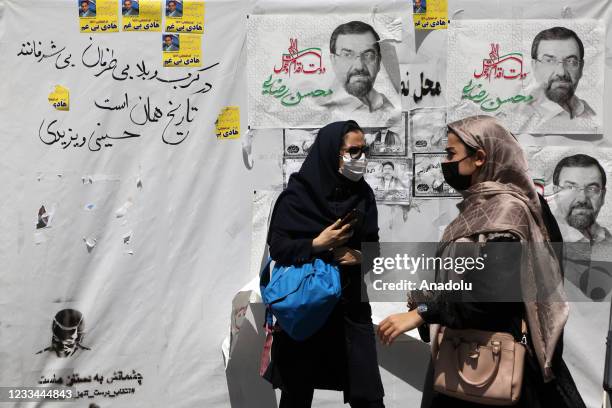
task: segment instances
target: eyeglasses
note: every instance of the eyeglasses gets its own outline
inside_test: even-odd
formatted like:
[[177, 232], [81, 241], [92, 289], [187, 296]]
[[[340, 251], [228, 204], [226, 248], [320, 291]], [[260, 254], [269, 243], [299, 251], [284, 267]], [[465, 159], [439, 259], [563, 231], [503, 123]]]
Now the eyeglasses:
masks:
[[559, 61], [556, 57], [549, 56], [545, 56], [540, 59], [535, 60], [550, 68], [555, 67], [559, 64], [563, 64], [564, 68], [568, 69], [574, 69], [578, 68], [583, 61], [575, 57], [569, 57]]
[[554, 188], [555, 192], [563, 191], [574, 194], [578, 194], [579, 192], [584, 191], [585, 195], [589, 197], [599, 196], [605, 189], [599, 186], [595, 185], [591, 185], [583, 187], [579, 187], [578, 185], [569, 185], [559, 186], [555, 185]]
[[369, 146], [365, 145], [363, 147], [353, 146], [352, 146], [345, 150], [349, 154], [352, 159], [359, 159], [363, 153], [367, 158], [369, 154]]
[[345, 61], [351, 62], [360, 59], [366, 63], [370, 63], [374, 62], [378, 58], [378, 54], [373, 50], [367, 50], [357, 55], [353, 50], [347, 50], [343, 49], [338, 53], [333, 54]]

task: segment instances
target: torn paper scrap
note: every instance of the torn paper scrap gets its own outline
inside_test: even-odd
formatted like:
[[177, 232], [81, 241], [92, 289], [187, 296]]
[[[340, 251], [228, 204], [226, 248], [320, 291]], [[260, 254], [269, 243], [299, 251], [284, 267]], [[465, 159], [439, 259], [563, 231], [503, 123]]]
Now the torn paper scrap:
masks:
[[89, 238], [83, 237], [83, 241], [84, 241], [88, 252], [90, 253], [94, 248], [97, 242], [98, 241], [94, 238]]
[[133, 203], [130, 197], [120, 208], [116, 210], [115, 214], [116, 216], [116, 218], [120, 218], [124, 217], [129, 209], [133, 204]]
[[44, 205], [42, 205], [39, 210], [38, 213], [38, 221], [36, 225], [36, 229], [39, 229], [44, 228], [49, 226], [49, 222], [50, 216], [47, 212]]

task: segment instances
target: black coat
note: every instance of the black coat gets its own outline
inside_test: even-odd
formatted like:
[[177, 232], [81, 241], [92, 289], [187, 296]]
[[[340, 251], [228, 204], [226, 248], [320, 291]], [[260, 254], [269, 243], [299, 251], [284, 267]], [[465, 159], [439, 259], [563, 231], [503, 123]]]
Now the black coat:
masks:
[[[420, 314], [428, 324], [434, 323], [457, 329], [472, 329], [507, 332], [512, 334], [518, 342], [521, 338], [521, 321], [525, 316], [523, 302], [497, 302], [493, 301], [459, 302], [450, 300], [448, 295], [441, 292], [428, 302], [428, 312]], [[526, 353], [524, 374], [520, 400], [514, 407], [521, 408], [585, 408], [584, 404], [569, 370], [562, 359], [562, 346], [560, 341], [553, 359], [553, 369], [556, 379], [548, 383], [544, 383], [540, 368], [534, 353]], [[486, 245], [480, 250], [487, 255], [486, 269], [476, 274], [485, 277], [486, 282], [477, 282], [466, 273], [465, 280], [475, 282], [473, 288], [476, 292], [481, 288], [487, 288], [487, 293], [476, 293], [471, 295], [481, 299], [485, 296], [496, 296], [495, 292], [503, 294], [516, 285], [520, 278], [520, 262], [515, 261], [521, 258], [521, 247], [518, 239], [507, 232], [504, 237], [499, 234], [489, 234]], [[468, 402], [438, 393], [433, 390], [433, 366], [430, 362], [424, 387], [421, 408], [484, 408], [485, 405]], [[526, 344], [531, 345], [531, 338], [528, 332]], [[494, 275], [494, 279], [487, 278]]]
[[[377, 361], [374, 330], [371, 318], [371, 309], [366, 297], [362, 300], [365, 288], [360, 265], [339, 266], [342, 288], [341, 298], [322, 328], [305, 341], [295, 341], [282, 331], [274, 333], [271, 355], [271, 362], [264, 376], [277, 388], [285, 389], [308, 388], [343, 390], [345, 402], [351, 399], [377, 400], [382, 398], [384, 394]], [[379, 242], [376, 201], [372, 190], [363, 179], [353, 182], [338, 173], [339, 153], [348, 122], [335, 122], [321, 129], [300, 171], [291, 175], [287, 188], [278, 198], [272, 216], [268, 236], [270, 255], [279, 264], [293, 265], [311, 261], [316, 257], [332, 263], [331, 252], [313, 254], [312, 241], [321, 231], [356, 207], [359, 211], [357, 222], [352, 229], [354, 233], [345, 246], [360, 250], [362, 242]], [[361, 260], [367, 266], [375, 254]]]

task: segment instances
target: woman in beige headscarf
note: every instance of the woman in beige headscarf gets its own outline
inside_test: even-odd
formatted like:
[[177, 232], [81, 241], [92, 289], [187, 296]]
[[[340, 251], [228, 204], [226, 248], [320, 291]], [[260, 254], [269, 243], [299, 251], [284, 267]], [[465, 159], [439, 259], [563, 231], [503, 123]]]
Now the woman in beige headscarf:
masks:
[[[570, 310], [562, 287], [562, 272], [557, 255], [550, 244], [550, 235], [560, 235], [545, 201], [538, 195], [527, 171], [527, 164], [522, 150], [515, 137], [494, 118], [487, 116], [475, 116], [448, 124], [447, 158], [442, 164], [445, 181], [462, 194], [463, 199], [458, 205], [460, 213], [445, 229], [438, 252], [441, 257], [453, 256], [453, 243], [470, 242], [486, 246], [489, 257], [486, 263], [486, 273], [475, 279], [486, 279], [473, 285], [473, 293], [467, 294], [471, 301], [463, 301], [465, 293], [413, 291], [409, 294], [409, 312], [389, 316], [380, 323], [378, 333], [383, 343], [390, 344], [400, 333], [429, 325], [429, 336], [421, 334], [434, 340], [442, 325], [456, 329], [472, 329], [512, 333], [518, 341], [522, 337], [521, 320], [527, 321], [527, 352], [521, 396], [517, 406], [526, 407], [585, 407], [562, 356], [562, 332]], [[430, 365], [423, 395], [422, 407], [483, 407], [483, 405], [457, 399], [433, 391], [433, 371]], [[447, 281], [453, 272], [439, 271], [438, 281]]]

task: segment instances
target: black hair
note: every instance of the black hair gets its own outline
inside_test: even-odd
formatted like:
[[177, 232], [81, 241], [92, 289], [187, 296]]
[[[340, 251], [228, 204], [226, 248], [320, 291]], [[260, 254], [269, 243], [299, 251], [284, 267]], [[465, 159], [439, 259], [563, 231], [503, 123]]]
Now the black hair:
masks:
[[575, 32], [567, 28], [563, 27], [554, 27], [549, 29], [544, 30], [537, 34], [533, 41], [531, 51], [531, 58], [535, 60], [538, 55], [538, 49], [540, 41], [545, 40], [563, 40], [572, 38], [575, 39], [579, 47], [580, 59], [583, 60], [584, 56], [584, 46], [581, 40]]
[[380, 57], [380, 46], [379, 44], [380, 38], [376, 31], [369, 24], [359, 21], [353, 21], [346, 23], [342, 24], [335, 29], [332, 33], [330, 39], [330, 52], [335, 55], [336, 51], [336, 41], [338, 36], [344, 34], [360, 34], [369, 32], [372, 33], [376, 41], [375, 46], [377, 53]]
[[384, 167], [386, 165], [391, 165], [394, 170], [395, 168], [393, 162], [390, 161], [386, 161], [382, 163], [382, 167]]
[[356, 121], [352, 120], [347, 120], [346, 123], [344, 130], [344, 134], [345, 136], [348, 132], [355, 131], [359, 131], [363, 133], [363, 131]]
[[474, 155], [477, 151], [478, 149], [468, 145], [460, 139], [461, 141], [464, 145], [466, 149], [467, 155], [470, 156]]
[[594, 158], [590, 156], [583, 154], [578, 154], [566, 157], [559, 161], [556, 166], [553, 173], [553, 184], [558, 186], [561, 170], [565, 167], [579, 167], [584, 168], [593, 166], [597, 167], [600, 172], [601, 176], [602, 186], [600, 187], [605, 187], [607, 180], [605, 171], [598, 161]]

